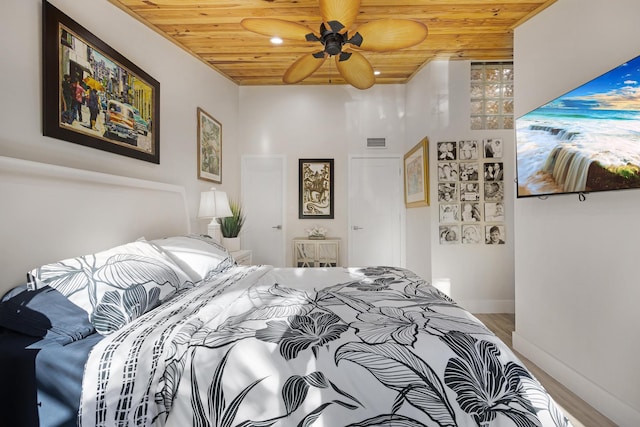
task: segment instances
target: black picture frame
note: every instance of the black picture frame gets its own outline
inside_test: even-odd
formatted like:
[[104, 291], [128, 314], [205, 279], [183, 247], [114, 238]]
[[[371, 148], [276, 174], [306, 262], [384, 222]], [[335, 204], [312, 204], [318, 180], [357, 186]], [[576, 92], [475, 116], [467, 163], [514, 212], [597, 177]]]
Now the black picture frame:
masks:
[[299, 159], [299, 219], [334, 219], [334, 159]]
[[43, 40], [42, 45], [43, 67], [43, 135], [157, 164], [160, 163], [160, 83], [79, 24], [46, 1], [43, 1]]

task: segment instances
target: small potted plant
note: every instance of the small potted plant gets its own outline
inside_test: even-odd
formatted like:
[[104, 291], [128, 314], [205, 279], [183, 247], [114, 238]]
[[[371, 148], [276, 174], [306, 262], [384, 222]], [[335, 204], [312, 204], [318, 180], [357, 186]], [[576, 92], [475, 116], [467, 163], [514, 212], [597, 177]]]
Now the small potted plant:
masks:
[[241, 247], [239, 234], [245, 221], [245, 217], [240, 203], [229, 198], [229, 205], [231, 210], [232, 216], [217, 219], [220, 225], [221, 231], [223, 238], [222, 245], [230, 252], [238, 251]]

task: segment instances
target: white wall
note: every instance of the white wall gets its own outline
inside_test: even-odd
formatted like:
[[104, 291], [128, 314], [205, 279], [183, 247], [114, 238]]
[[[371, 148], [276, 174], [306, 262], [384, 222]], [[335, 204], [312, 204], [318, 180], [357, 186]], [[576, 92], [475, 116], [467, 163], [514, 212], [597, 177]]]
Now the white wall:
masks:
[[211, 187], [210, 183], [197, 179], [196, 109], [199, 105], [223, 124], [223, 159], [222, 182], [218, 187], [234, 194], [239, 192], [239, 158], [237, 143], [238, 87], [207, 66], [105, 0], [56, 0], [51, 3], [154, 78], [160, 82], [160, 130], [160, 166], [150, 163], [48, 137], [42, 136], [42, 0], [37, 0], [11, 1], [11, 9], [0, 15], [0, 37], [3, 41], [0, 45], [0, 92], [3, 96], [0, 108], [0, 155], [176, 184], [186, 187], [194, 232], [205, 232], [206, 225], [195, 219], [200, 192]]
[[[0, 107], [0, 155], [182, 185], [186, 188], [194, 231], [204, 232], [207, 225], [195, 218], [200, 192], [210, 187], [211, 183], [197, 179], [196, 109], [199, 105], [223, 124], [223, 184], [217, 186], [238, 197], [240, 189], [240, 154], [279, 154], [287, 157], [287, 186], [289, 195], [297, 194], [297, 158], [331, 157], [336, 160], [336, 219], [316, 221], [347, 242], [347, 181], [349, 156], [357, 154], [393, 154], [401, 157], [424, 136], [429, 136], [433, 158], [438, 139], [500, 137], [509, 143], [511, 132], [471, 132], [468, 125], [468, 62], [437, 62], [426, 67], [407, 85], [378, 85], [364, 92], [347, 86], [321, 86], [239, 87], [105, 0], [52, 0], [53, 4], [161, 83], [161, 164], [157, 165], [51, 138], [42, 136], [41, 0], [26, 0], [12, 3], [12, 11], [0, 16], [0, 49], [3, 59], [0, 63], [0, 90], [4, 101]], [[513, 304], [513, 264], [511, 239], [504, 246], [488, 248], [441, 247], [430, 238], [437, 235], [437, 214], [433, 214], [436, 201], [430, 207], [407, 209], [407, 266], [426, 278], [448, 278], [451, 283], [451, 295], [473, 311], [509, 311]], [[287, 240], [302, 234], [310, 223], [297, 219], [297, 199], [291, 196], [287, 211]], [[385, 151], [365, 149], [366, 137], [386, 137], [388, 147]], [[512, 214], [508, 212], [507, 231], [511, 229]], [[432, 170], [431, 193], [437, 188]], [[514, 168], [507, 163], [505, 170], [509, 175]]]
[[[640, 194], [637, 189], [627, 191], [588, 194], [585, 202], [579, 202], [576, 195], [556, 196], [543, 200], [535, 198], [518, 199], [515, 203], [516, 220], [516, 331], [513, 338], [516, 348], [559, 379], [587, 401], [621, 426], [640, 426], [640, 370], [637, 363], [640, 350], [640, 323], [637, 246], [640, 235], [637, 213], [640, 209]], [[640, 11], [638, 0], [610, 0], [604, 1], [560, 0], [544, 12], [515, 30], [516, 115], [521, 115], [640, 54], [640, 27], [637, 22]]]
[[[312, 221], [327, 228], [332, 236], [340, 237], [347, 244], [348, 231], [347, 192], [348, 156], [355, 154], [395, 154], [401, 157], [426, 135], [430, 141], [431, 158], [435, 160], [435, 141], [443, 140], [503, 138], [505, 145], [505, 176], [513, 176], [513, 131], [470, 131], [469, 126], [469, 62], [435, 62], [426, 67], [407, 85], [377, 85], [365, 92], [346, 86], [326, 86], [240, 87], [240, 137], [242, 153], [256, 155], [273, 154], [284, 155], [287, 160], [287, 191], [289, 198], [286, 215], [287, 241], [304, 233], [310, 220], [299, 220], [297, 210], [298, 172], [298, 158], [334, 158], [336, 170], [335, 219]], [[436, 281], [447, 280], [451, 283], [450, 295], [472, 312], [514, 312], [513, 233], [513, 212], [507, 209], [507, 244], [498, 246], [442, 246], [431, 236], [438, 236], [437, 191], [435, 164], [432, 160], [430, 177], [432, 202], [430, 207], [406, 209], [406, 266], [425, 278]], [[366, 149], [366, 137], [386, 137], [388, 149], [384, 150]], [[506, 194], [513, 194], [513, 179], [505, 178]], [[287, 260], [292, 259], [291, 248], [287, 245]], [[347, 250], [342, 250], [343, 264]], [[511, 198], [504, 205], [511, 206]]]
[[[431, 203], [429, 207], [409, 209], [407, 215], [408, 242], [407, 249], [407, 266], [419, 272], [422, 264], [428, 265], [435, 285], [444, 289], [448, 286], [450, 295], [471, 312], [514, 312], [514, 289], [513, 250], [514, 234], [512, 202], [514, 169], [513, 158], [513, 146], [514, 136], [512, 130], [470, 131], [470, 61], [433, 61], [423, 68], [407, 85], [407, 151], [425, 135], [430, 139], [430, 177]], [[436, 142], [441, 141], [456, 141], [470, 139], [481, 141], [486, 138], [502, 138], [504, 142], [504, 152], [505, 214], [506, 244], [497, 246], [481, 245], [440, 245], [437, 237], [439, 222], [437, 193]]]
[[[286, 242], [305, 234], [304, 229], [316, 224], [325, 227], [331, 236], [341, 238], [343, 245], [340, 256], [342, 265], [346, 263], [348, 236], [348, 200], [347, 193], [349, 156], [355, 154], [370, 154], [374, 156], [383, 154], [403, 156], [404, 152], [405, 130], [405, 93], [403, 85], [378, 85], [364, 91], [348, 86], [315, 86], [298, 85], [273, 87], [258, 86], [240, 87], [240, 129], [241, 153], [249, 155], [283, 155], [286, 159], [286, 184], [288, 199], [286, 213]], [[335, 170], [334, 220], [311, 220], [298, 218], [298, 158], [333, 158]], [[367, 137], [386, 137], [387, 149], [366, 149]], [[286, 259], [289, 266], [292, 260], [291, 245], [287, 245]]]

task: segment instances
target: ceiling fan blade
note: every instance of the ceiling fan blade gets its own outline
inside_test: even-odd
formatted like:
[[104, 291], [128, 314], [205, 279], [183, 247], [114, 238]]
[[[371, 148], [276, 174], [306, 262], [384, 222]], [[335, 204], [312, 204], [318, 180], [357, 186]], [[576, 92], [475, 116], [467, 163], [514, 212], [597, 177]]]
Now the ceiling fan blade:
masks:
[[307, 37], [307, 35], [312, 34], [317, 38], [313, 30], [304, 25], [289, 21], [272, 18], [245, 18], [240, 23], [242, 27], [249, 31], [271, 37], [276, 36], [284, 39], [310, 41]]
[[283, 82], [290, 84], [297, 83], [305, 79], [318, 69], [324, 62], [328, 55], [323, 52], [318, 52], [305, 55], [301, 57], [297, 60], [288, 68], [283, 77]]
[[427, 36], [428, 32], [427, 26], [420, 22], [411, 20], [397, 19], [382, 19], [369, 22], [362, 25], [356, 29], [357, 33], [362, 37], [362, 43], [357, 47], [363, 50], [382, 52], [406, 48], [416, 45], [424, 41]]
[[323, 22], [330, 28], [334, 29], [335, 27], [330, 22], [337, 21], [344, 27], [338, 32], [344, 33], [353, 25], [358, 15], [360, 7], [360, 0], [320, 0], [319, 3]]
[[366, 58], [361, 53], [354, 51], [347, 51], [335, 56], [336, 64], [338, 70], [344, 79], [353, 86], [359, 89], [367, 89], [374, 85], [375, 81], [375, 78], [372, 66]]

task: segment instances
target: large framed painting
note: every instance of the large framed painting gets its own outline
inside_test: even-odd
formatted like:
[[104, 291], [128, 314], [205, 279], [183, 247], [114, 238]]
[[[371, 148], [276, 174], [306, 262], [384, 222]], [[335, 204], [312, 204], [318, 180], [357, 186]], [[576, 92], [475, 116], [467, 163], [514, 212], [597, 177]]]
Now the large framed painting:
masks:
[[159, 105], [160, 83], [82, 26], [44, 0], [43, 5], [43, 134], [54, 138], [134, 158], [160, 164], [160, 109]]
[[421, 141], [405, 154], [404, 159], [404, 182], [405, 204], [407, 208], [425, 206], [429, 206], [429, 197], [428, 140], [425, 136]]
[[299, 219], [334, 219], [334, 159], [299, 159]]
[[220, 183], [222, 182], [221, 176], [222, 166], [222, 124], [202, 109], [198, 107], [197, 112], [198, 126], [197, 130], [198, 136], [198, 178], [204, 180]]

